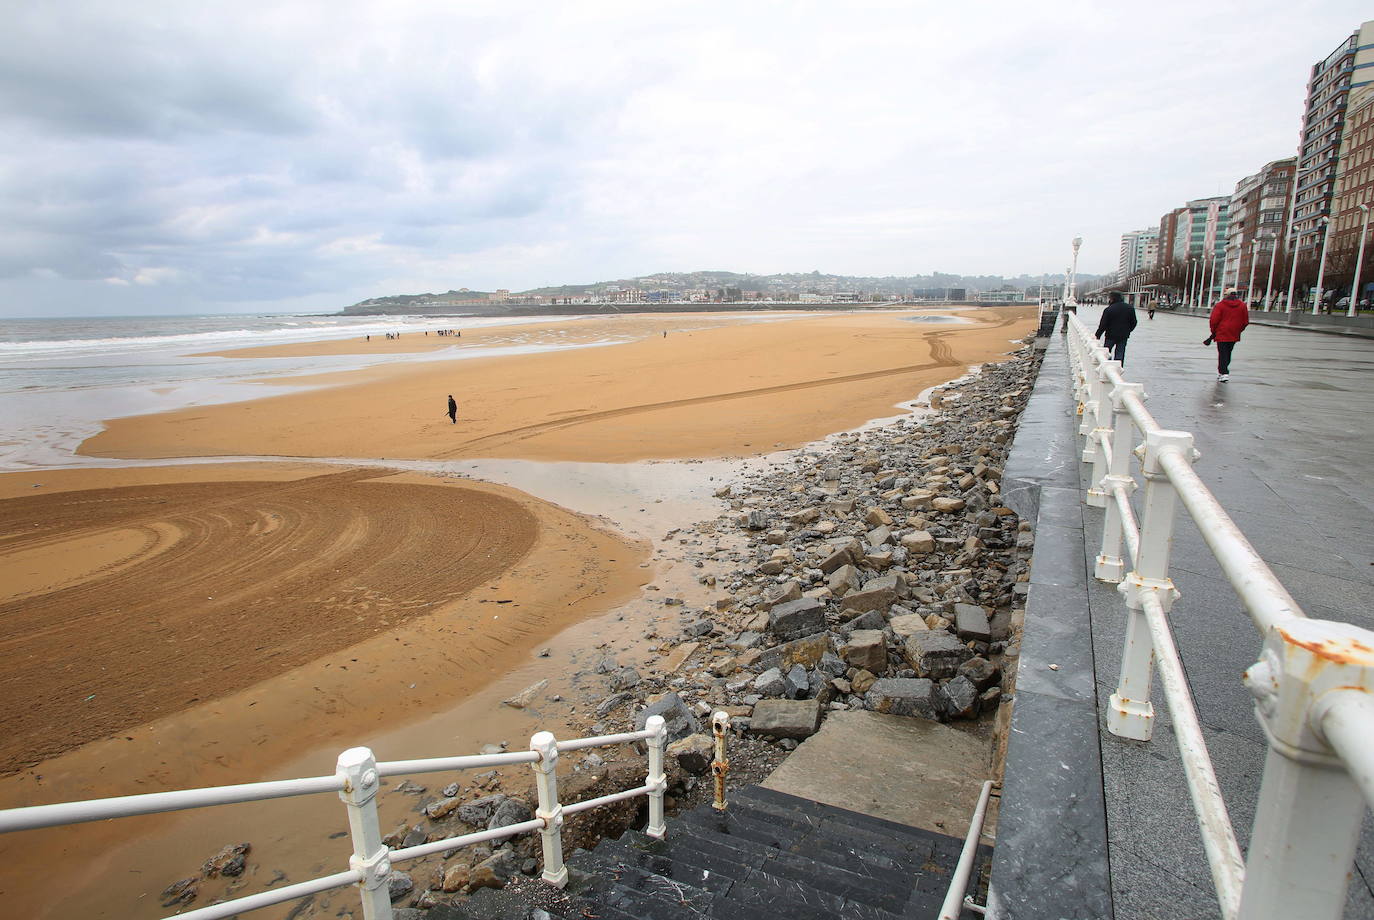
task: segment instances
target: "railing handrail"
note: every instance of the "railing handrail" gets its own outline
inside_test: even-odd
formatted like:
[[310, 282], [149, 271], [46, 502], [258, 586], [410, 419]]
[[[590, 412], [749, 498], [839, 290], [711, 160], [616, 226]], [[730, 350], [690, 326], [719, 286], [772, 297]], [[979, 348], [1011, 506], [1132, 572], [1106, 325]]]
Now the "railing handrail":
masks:
[[[337, 791], [348, 807], [354, 853], [349, 870], [177, 914], [178, 920], [215, 920], [356, 883], [361, 886], [365, 920], [390, 920], [392, 913], [386, 883], [392, 864], [479, 843], [495, 841], [538, 830], [544, 838], [544, 880], [561, 887], [568, 875], [562, 862], [561, 829], [565, 816], [643, 795], [649, 798], [649, 820], [645, 833], [661, 838], [666, 832], [663, 801], [667, 784], [662, 760], [668, 731], [663, 716], [648, 716], [643, 730], [559, 741], [546, 731], [532, 736], [529, 751], [377, 762], [368, 748], [353, 748], [341, 753], [334, 775], [201, 788], [23, 807], [0, 811], [0, 833], [4, 833], [117, 818]], [[381, 842], [376, 803], [381, 777], [487, 768], [529, 763], [535, 768], [539, 806], [531, 820], [394, 850]], [[555, 770], [559, 752], [642, 742], [648, 744], [648, 775], [644, 785], [563, 806], [558, 802]], [[728, 716], [718, 712], [713, 716], [718, 752], [716, 769], [723, 769], [723, 725], [728, 725]]]
[[[1309, 619], [1191, 466], [1196, 457], [1190, 433], [1163, 429], [1145, 407], [1141, 385], [1129, 382], [1075, 314], [1065, 323], [1085, 444], [1082, 459], [1093, 464], [1086, 503], [1104, 509], [1101, 549], [1094, 573], [1099, 580], [1117, 583], [1129, 609], [1120, 673], [1106, 721], [1111, 733], [1143, 742], [1152, 737], [1151, 681], [1157, 664], [1174, 724], [1174, 732], [1222, 914], [1228, 920], [1268, 920], [1296, 916], [1320, 920], [1336, 920], [1341, 914], [1347, 877], [1365, 808], [1374, 801], [1374, 633], [1345, 624]], [[1263, 655], [1244, 675], [1269, 745], [1247, 860], [1242, 859], [1167, 616], [1178, 593], [1168, 575], [1176, 499], [1188, 511], [1264, 641]], [[1137, 521], [1129, 498], [1137, 486], [1130, 460], [1138, 452], [1146, 481], [1142, 514]], [[1127, 447], [1138, 430], [1145, 443], [1133, 453]], [[1124, 539], [1132, 565], [1128, 571], [1120, 554]]]

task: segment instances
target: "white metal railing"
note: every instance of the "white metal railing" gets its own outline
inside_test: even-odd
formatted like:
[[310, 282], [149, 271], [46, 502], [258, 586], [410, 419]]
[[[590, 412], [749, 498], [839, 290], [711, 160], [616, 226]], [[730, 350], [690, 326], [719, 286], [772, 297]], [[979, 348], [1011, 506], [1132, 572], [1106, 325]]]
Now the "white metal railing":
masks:
[[964, 910], [969, 910], [981, 916], [986, 915], [987, 907], [978, 904], [966, 892], [971, 879], [974, 859], [979, 841], [982, 835], [988, 804], [995, 781], [986, 779], [982, 785], [966, 838], [937, 920], [958, 920]]
[[[1366, 805], [1374, 796], [1374, 633], [1342, 623], [1308, 619], [1191, 467], [1197, 456], [1190, 433], [1163, 429], [1146, 410], [1142, 385], [1124, 380], [1119, 366], [1076, 316], [1068, 316], [1066, 329], [1084, 442], [1082, 461], [1093, 464], [1085, 502], [1104, 509], [1101, 547], [1095, 562], [1095, 577], [1119, 586], [1128, 614], [1120, 674], [1106, 719], [1111, 733], [1148, 742], [1153, 729], [1152, 678], [1157, 664], [1223, 917], [1244, 920], [1335, 920], [1342, 915], [1348, 878]], [[1243, 859], [1211, 762], [1168, 619], [1173, 602], [1180, 597], [1168, 575], [1176, 503], [1186, 508], [1264, 640], [1261, 657], [1244, 675], [1269, 744], [1247, 858]], [[1137, 486], [1130, 460], [1139, 457], [1145, 487], [1138, 521], [1130, 499]]]
[[[218, 787], [213, 787], [0, 810], [0, 833], [210, 806], [336, 791], [346, 806], [353, 849], [347, 871], [177, 914], [177, 920], [215, 920], [356, 883], [359, 888], [365, 920], [391, 920], [393, 914], [387, 885], [392, 865], [404, 861], [537, 830], [542, 838], [544, 881], [561, 888], [568, 878], [562, 855], [561, 828], [566, 816], [630, 798], [648, 796], [649, 813], [645, 833], [655, 838], [665, 837], [664, 799], [667, 783], [664, 768], [664, 748], [668, 731], [663, 716], [653, 715], [639, 731], [561, 741], [545, 730], [532, 736], [529, 750], [486, 755], [378, 762], [368, 747], [354, 747], [340, 754], [334, 775]], [[382, 777], [508, 766], [529, 763], [535, 772], [538, 804], [533, 820], [394, 850], [383, 844], [376, 799]], [[587, 748], [642, 742], [647, 746], [647, 778], [642, 786], [567, 805], [558, 801], [556, 770], [559, 753]], [[717, 807], [723, 808], [724, 744], [729, 715], [719, 711], [712, 716], [717, 748]]]

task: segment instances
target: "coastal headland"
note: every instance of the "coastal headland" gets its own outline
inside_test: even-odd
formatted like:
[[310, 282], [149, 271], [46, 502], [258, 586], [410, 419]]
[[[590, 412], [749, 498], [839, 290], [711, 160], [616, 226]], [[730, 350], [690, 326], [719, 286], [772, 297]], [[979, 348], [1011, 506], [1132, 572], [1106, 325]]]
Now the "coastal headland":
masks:
[[[628, 647], [653, 632], [640, 589], [690, 590], [696, 574], [651, 560], [647, 542], [501, 484], [377, 467], [384, 460], [459, 461], [477, 459], [595, 463], [749, 457], [799, 445], [893, 414], [924, 390], [1005, 355], [1034, 322], [1033, 307], [928, 312], [720, 318], [704, 315], [597, 317], [471, 330], [460, 338], [416, 335], [224, 352], [221, 360], [279, 355], [414, 354], [415, 361], [281, 382], [287, 391], [247, 401], [116, 420], [80, 447], [81, 455], [120, 459], [253, 458], [258, 462], [73, 469], [0, 475], [0, 496], [8, 510], [0, 540], [4, 640], [17, 667], [6, 676], [7, 700], [0, 806], [305, 774], [302, 756], [358, 744], [433, 739], [433, 747], [390, 753], [412, 757], [472, 750], [496, 737], [518, 743], [535, 722], [586, 725], [562, 670], [618, 637]], [[146, 916], [158, 916], [155, 894], [179, 871], [170, 868], [133, 875], [111, 854], [62, 874], [66, 897], [15, 883], [74, 853], [103, 852], [135, 832], [141, 858], [154, 865], [188, 852], [207, 855], [238, 832], [179, 816], [35, 835], [22, 850], [0, 840], [7, 863], [0, 894], [35, 917], [128, 902], [148, 893]], [[308, 813], [303, 806], [272, 813], [273, 833], [254, 832], [264, 860], [300, 878], [314, 862], [290, 857], [304, 839], [276, 826]], [[570, 700], [529, 714], [498, 706], [503, 696], [543, 675]], [[456, 425], [442, 411], [449, 392], [460, 403]], [[693, 524], [663, 511], [663, 529]], [[270, 813], [246, 806], [239, 818]], [[564, 350], [523, 353], [553, 343]], [[535, 660], [547, 642], [551, 660]]]

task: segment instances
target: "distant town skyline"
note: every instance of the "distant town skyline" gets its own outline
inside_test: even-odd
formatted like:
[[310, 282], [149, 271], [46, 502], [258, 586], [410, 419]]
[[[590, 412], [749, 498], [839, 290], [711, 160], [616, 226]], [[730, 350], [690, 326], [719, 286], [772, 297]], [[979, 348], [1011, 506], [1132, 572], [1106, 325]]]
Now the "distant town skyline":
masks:
[[118, 5], [62, 0], [8, 10], [0, 45], [0, 121], [10, 142], [0, 154], [0, 316], [332, 310], [375, 296], [456, 288], [515, 290], [709, 265], [758, 275], [823, 268], [854, 276], [1057, 274], [1069, 265], [1071, 238], [1084, 237], [1079, 272], [1104, 275], [1117, 268], [1122, 230], [1149, 225], [1181, 201], [1230, 194], [1237, 179], [1296, 148], [1309, 67], [1369, 15], [1361, 2], [1162, 3], [1143, 8], [993, 3], [931, 9], [891, 1], [853, 5], [593, 2], [538, 6], [484, 2], [340, 2], [323, 18], [317, 5], [292, 2], [219, 8], [134, 0]]

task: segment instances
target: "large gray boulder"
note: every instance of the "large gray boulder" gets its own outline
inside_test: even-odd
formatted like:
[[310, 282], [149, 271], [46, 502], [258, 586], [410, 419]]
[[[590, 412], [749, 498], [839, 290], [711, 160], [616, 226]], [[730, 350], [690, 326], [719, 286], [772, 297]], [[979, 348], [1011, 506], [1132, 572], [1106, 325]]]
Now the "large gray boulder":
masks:
[[488, 823], [487, 829], [492, 830], [527, 821], [533, 819], [533, 813], [528, 805], [519, 799], [508, 798], [497, 807]]
[[956, 603], [954, 606], [955, 624], [956, 631], [960, 639], [988, 642], [991, 638], [989, 619], [985, 608], [973, 604]]
[[880, 630], [857, 630], [849, 634], [848, 641], [840, 648], [840, 655], [848, 665], [860, 669], [866, 669], [876, 674], [882, 674], [887, 669], [887, 646], [884, 633]]
[[847, 594], [840, 602], [841, 613], [851, 611], [860, 613], [872, 610], [884, 611], [897, 601], [898, 593], [895, 576], [884, 576], [871, 580], [858, 591]]
[[458, 807], [457, 812], [458, 818], [465, 823], [474, 827], [486, 828], [492, 817], [500, 806], [509, 798], [502, 794], [494, 794], [479, 798], [463, 804]]
[[748, 732], [776, 738], [788, 738], [801, 739], [813, 734], [819, 729], [821, 718], [821, 703], [817, 700], [763, 700], [754, 706]]
[[785, 641], [794, 640], [817, 632], [825, 627], [824, 603], [816, 598], [804, 597], [772, 607], [769, 613], [769, 630], [779, 639]]
[[700, 728], [697, 719], [681, 698], [674, 692], [669, 692], [651, 700], [645, 708], [635, 716], [635, 731], [643, 730], [650, 716], [661, 715], [666, 719], [667, 739], [670, 743], [699, 732]]
[[953, 635], [943, 630], [930, 630], [909, 636], [903, 648], [905, 658], [920, 677], [940, 679], [956, 675], [959, 665], [973, 657], [973, 652]]
[[886, 678], [877, 680], [864, 696], [865, 707], [875, 712], [907, 716], [916, 716], [935, 721], [940, 720], [941, 710], [940, 701], [935, 683], [929, 679], [919, 678]]
[[789, 669], [797, 663], [809, 668], [816, 666], [821, 660], [825, 653], [831, 650], [829, 632], [819, 632], [782, 644], [762, 652], [757, 663], [763, 668]]
[[954, 719], [968, 719], [977, 717], [980, 709], [980, 691], [967, 677], [958, 676], [939, 687], [940, 703], [947, 716]]

